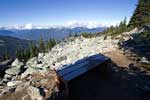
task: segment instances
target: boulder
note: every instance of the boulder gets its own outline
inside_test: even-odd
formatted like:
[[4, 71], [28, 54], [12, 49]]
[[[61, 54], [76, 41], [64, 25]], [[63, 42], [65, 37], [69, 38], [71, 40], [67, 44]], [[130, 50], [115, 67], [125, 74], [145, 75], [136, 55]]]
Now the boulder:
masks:
[[22, 83], [22, 81], [11, 81], [7, 83], [8, 88], [9, 87], [13, 86], [17, 86], [17, 85]]
[[13, 61], [13, 59], [10, 59], [2, 62], [0, 62], [0, 65], [7, 65], [7, 66], [11, 64]]
[[30, 68], [27, 68], [25, 72], [21, 74], [21, 79], [25, 78], [29, 75], [33, 74], [34, 73], [38, 71], [34, 69], [29, 67]]
[[19, 67], [12, 67], [14, 68], [10, 68], [5, 71], [6, 74], [11, 75], [19, 75], [17, 74], [21, 73], [21, 68]]
[[25, 78], [29, 75], [31, 75], [35, 73], [43, 74], [48, 71], [46, 70], [48, 69], [43, 69], [34, 67], [31, 67], [27, 68], [27, 70], [23, 73], [21, 75], [21, 79]]
[[11, 79], [13, 77], [11, 75], [5, 74], [4, 77], [6, 79]]
[[142, 57], [140, 61], [141, 63], [150, 64], [150, 60], [149, 62], [146, 57]]
[[31, 67], [35, 67], [38, 63], [38, 58], [36, 57], [32, 57], [34, 58], [29, 59], [26, 64], [26, 66]]
[[14, 67], [18, 67], [23, 66], [23, 63], [18, 60], [20, 59], [15, 59], [11, 66]]
[[4, 79], [2, 80], [3, 84], [7, 84], [8, 80], [6, 79]]
[[67, 60], [67, 56], [62, 56], [58, 58], [57, 57], [57, 62], [60, 62], [64, 60]]
[[43, 100], [43, 98], [40, 94], [40, 90], [38, 88], [31, 86], [30, 85], [27, 89], [27, 92], [29, 96], [30, 96], [32, 100]]

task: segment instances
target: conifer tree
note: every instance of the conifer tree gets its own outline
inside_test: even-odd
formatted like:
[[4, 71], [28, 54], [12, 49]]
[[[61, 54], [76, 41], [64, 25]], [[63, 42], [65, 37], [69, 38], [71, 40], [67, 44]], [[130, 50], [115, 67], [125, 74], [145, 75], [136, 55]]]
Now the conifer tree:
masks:
[[47, 43], [47, 49], [50, 50], [51, 50], [51, 48], [55, 46], [57, 43], [58, 42], [54, 39], [49, 39]]
[[131, 18], [130, 23], [129, 21], [129, 26], [132, 27], [139, 27], [137, 28], [144, 26], [142, 25], [150, 24], [150, 0], [139, 0], [138, 3], [137, 7], [134, 12], [132, 17]]
[[30, 57], [34, 57], [37, 56], [39, 51], [37, 47], [34, 43], [31, 42], [30, 45], [29, 49], [30, 47]]
[[39, 50], [40, 52], [44, 52], [45, 50], [45, 44], [42, 36], [41, 35], [39, 42]]
[[22, 50], [18, 49], [16, 51], [16, 56], [20, 61], [22, 58], [22, 56], [21, 51]]

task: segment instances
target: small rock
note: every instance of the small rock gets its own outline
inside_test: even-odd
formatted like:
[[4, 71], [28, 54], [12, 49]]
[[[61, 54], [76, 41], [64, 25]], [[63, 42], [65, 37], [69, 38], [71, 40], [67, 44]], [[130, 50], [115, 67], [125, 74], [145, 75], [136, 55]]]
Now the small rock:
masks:
[[8, 81], [7, 79], [3, 79], [2, 81], [5, 85]]
[[11, 81], [7, 83], [8, 88], [9, 87], [13, 86], [17, 86], [17, 85], [22, 83], [22, 81]]
[[43, 98], [40, 94], [40, 90], [38, 88], [31, 86], [30, 85], [27, 89], [27, 92], [29, 96], [30, 96], [32, 100], [43, 100]]
[[4, 77], [6, 79], [11, 79], [13, 77], [11, 75], [5, 74]]
[[41, 68], [43, 68], [43, 64], [37, 64], [36, 67]]
[[44, 57], [44, 53], [39, 53], [38, 55], [38, 59], [40, 59]]

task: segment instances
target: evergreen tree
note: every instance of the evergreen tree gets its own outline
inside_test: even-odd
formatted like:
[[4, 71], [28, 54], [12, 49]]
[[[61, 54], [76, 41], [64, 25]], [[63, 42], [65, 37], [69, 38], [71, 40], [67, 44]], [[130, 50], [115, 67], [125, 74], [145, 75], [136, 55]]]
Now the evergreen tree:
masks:
[[106, 36], [107, 35], [115, 36], [127, 31], [128, 31], [127, 24], [127, 23], [126, 19], [127, 21], [126, 16], [123, 21], [121, 21], [119, 25], [115, 26], [111, 26], [108, 28], [107, 29], [105, 32]]
[[69, 34], [69, 37], [72, 37], [71, 31]]
[[75, 32], [74, 37], [78, 37], [78, 34], [76, 33]]
[[22, 49], [17, 49], [16, 52], [16, 57], [20, 60], [22, 60], [22, 54], [20, 53], [22, 53], [21, 50]]
[[31, 42], [30, 45], [29, 49], [30, 48], [29, 52], [30, 51], [29, 55], [30, 53], [30, 57], [34, 57], [37, 56], [39, 51], [36, 45]]
[[86, 38], [90, 37], [88, 33], [84, 32], [80, 34], [82, 35], [80, 36], [84, 36], [82, 37]]
[[126, 16], [123, 21], [120, 22], [119, 28], [119, 32], [122, 32], [120, 33], [127, 31], [127, 23], [126, 25], [127, 20], [126, 22]]
[[58, 42], [54, 39], [49, 39], [47, 43], [47, 49], [50, 50], [51, 50], [51, 48], [55, 46], [57, 43]]
[[143, 25], [150, 24], [150, 0], [139, 0], [137, 7], [134, 12], [133, 16], [132, 16], [130, 21], [129, 24], [130, 27], [142, 27]]
[[24, 60], [27, 61], [30, 57], [30, 49], [26, 49], [28, 50], [24, 50]]
[[41, 35], [39, 42], [39, 50], [40, 52], [44, 52], [45, 50], [45, 44], [43, 39]]

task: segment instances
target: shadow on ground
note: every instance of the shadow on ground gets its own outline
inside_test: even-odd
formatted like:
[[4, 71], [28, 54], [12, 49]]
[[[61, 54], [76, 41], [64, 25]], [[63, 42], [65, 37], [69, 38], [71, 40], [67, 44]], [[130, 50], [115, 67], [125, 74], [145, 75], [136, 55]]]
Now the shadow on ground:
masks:
[[[150, 48], [150, 39], [148, 38], [146, 38], [142, 36], [144, 33], [140, 33], [138, 34], [134, 34], [132, 35], [132, 39], [126, 40], [128, 41], [123, 41], [120, 45], [120, 47], [127, 51], [130, 51], [125, 53], [127, 53], [131, 52], [136, 54], [137, 56], [141, 57], [145, 57], [150, 60], [150, 50], [149, 52]], [[132, 53], [131, 56], [133, 56]]]
[[140, 71], [140, 69], [132, 70], [125, 68], [120, 67], [113, 63], [111, 68], [111, 72], [110, 70], [108, 74], [107, 72], [107, 77], [105, 77], [100, 73], [96, 73], [92, 71], [87, 73], [76, 79], [71, 81], [69, 84], [69, 90], [70, 95], [69, 96], [69, 100], [150, 100], [150, 93], [144, 89], [144, 87], [150, 84], [150, 75], [148, 75], [148, 73]]

